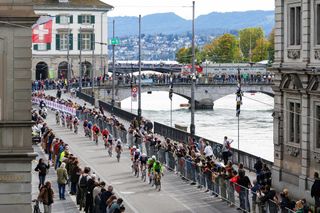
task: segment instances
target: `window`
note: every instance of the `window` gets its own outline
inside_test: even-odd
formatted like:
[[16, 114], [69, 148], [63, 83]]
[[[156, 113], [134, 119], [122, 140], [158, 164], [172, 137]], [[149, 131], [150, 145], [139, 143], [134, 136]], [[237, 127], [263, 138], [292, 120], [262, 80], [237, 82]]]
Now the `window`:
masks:
[[61, 33], [60, 36], [60, 50], [67, 50], [68, 48], [68, 34], [66, 33]]
[[89, 33], [86, 33], [82, 34], [82, 50], [90, 50], [91, 48], [91, 35], [93, 34]]
[[70, 20], [69, 16], [60, 16], [60, 24], [69, 24], [69, 18]]
[[56, 16], [56, 23], [59, 24], [65, 25], [73, 23], [73, 16], [71, 15], [60, 15]]
[[91, 15], [79, 15], [78, 18], [78, 23], [81, 24], [94, 24], [95, 22], [95, 16]]
[[298, 7], [290, 7], [289, 12], [289, 24], [290, 30], [289, 28], [290, 36], [290, 45], [300, 45], [301, 43], [301, 8], [300, 6]]
[[37, 44], [34, 44], [34, 48], [32, 49], [39, 51], [46, 51], [51, 49], [51, 43], [41, 43]]
[[320, 149], [320, 106], [318, 106], [320, 105], [316, 106], [316, 117], [315, 115], [316, 120], [315, 122], [316, 126], [315, 131], [316, 129], [316, 148], [319, 149]]
[[316, 21], [315, 19], [316, 23], [316, 40], [317, 38], [316, 44], [319, 45], [320, 45], [320, 4], [317, 4], [316, 9]]
[[294, 143], [300, 143], [300, 124], [301, 108], [300, 103], [293, 102], [289, 102], [288, 122], [288, 130], [289, 142]]
[[[69, 37], [67, 32], [61, 32], [58, 34], [56, 34], [56, 49], [59, 50], [68, 50], [68, 43], [69, 45], [69, 50], [72, 50], [73, 48], [73, 34], [69, 34]], [[69, 43], [68, 41], [69, 38]]]

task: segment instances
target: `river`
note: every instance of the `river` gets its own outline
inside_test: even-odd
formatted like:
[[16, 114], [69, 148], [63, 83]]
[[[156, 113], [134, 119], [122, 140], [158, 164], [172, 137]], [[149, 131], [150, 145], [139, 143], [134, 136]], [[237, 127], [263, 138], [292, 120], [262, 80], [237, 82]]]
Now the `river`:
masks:
[[[241, 107], [240, 122], [240, 150], [256, 155], [273, 162], [274, 153], [273, 140], [273, 119], [272, 115], [273, 109], [273, 98], [264, 94], [258, 93], [253, 94], [245, 93], [243, 99], [243, 103]], [[238, 148], [238, 120], [236, 116], [236, 109], [235, 94], [232, 94], [215, 101], [213, 110], [202, 110], [196, 111], [195, 116], [196, 135], [221, 143], [224, 136], [233, 139], [232, 147]], [[168, 97], [168, 92], [152, 92], [152, 94], [143, 93], [141, 97], [142, 101], [142, 116], [154, 121], [168, 125], [170, 125], [170, 100]], [[182, 109], [180, 106], [181, 103], [188, 103], [187, 99], [174, 94], [172, 103], [173, 109], [172, 123], [186, 125], [189, 129], [191, 117], [189, 109]], [[131, 98], [127, 98], [121, 102], [122, 108], [131, 112]], [[136, 113], [138, 104], [137, 102], [132, 102], [132, 111]]]

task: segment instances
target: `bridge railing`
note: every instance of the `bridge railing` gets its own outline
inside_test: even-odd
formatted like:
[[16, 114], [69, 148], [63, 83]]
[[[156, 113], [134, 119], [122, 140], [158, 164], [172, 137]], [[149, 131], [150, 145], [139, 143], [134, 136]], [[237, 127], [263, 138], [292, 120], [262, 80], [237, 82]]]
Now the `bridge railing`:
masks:
[[[173, 140], [179, 142], [188, 143], [190, 135], [190, 133], [156, 122], [152, 122], [154, 123], [154, 133]], [[232, 153], [231, 160], [234, 162], [239, 162], [243, 163], [244, 167], [250, 171], [255, 171], [254, 166], [257, 161], [260, 157], [232, 148], [231, 150], [233, 154]], [[99, 106], [102, 106], [106, 110], [116, 116], [126, 121], [131, 122], [137, 115], [124, 110], [114, 106], [113, 109], [111, 104], [99, 100]], [[222, 158], [222, 144], [207, 139], [203, 139], [208, 142], [209, 142], [213, 150], [216, 157], [220, 159]], [[78, 96], [86, 101], [90, 101], [94, 103], [94, 98], [82, 93], [77, 92]], [[270, 169], [274, 163], [265, 159], [261, 159]], [[203, 137], [195, 136], [196, 141], [198, 141]]]
[[[186, 143], [189, 141], [190, 133], [156, 122], [154, 122], [154, 133], [161, 135], [161, 136], [169, 138], [175, 141]], [[257, 161], [259, 157], [253, 155], [242, 151], [240, 150], [235, 149], [231, 148], [232, 154], [231, 158], [232, 162], [238, 162], [238, 158], [239, 159], [241, 160], [239, 162], [243, 163], [244, 167], [249, 170], [251, 171], [255, 171], [254, 166]], [[207, 139], [203, 139], [206, 141], [210, 144], [213, 150], [215, 156], [220, 159], [222, 158], [222, 144]], [[272, 167], [273, 163], [265, 159], [260, 159], [270, 168]], [[198, 142], [202, 137], [196, 136], [195, 137], [195, 138]]]
[[87, 94], [77, 91], [76, 95], [77, 95], [78, 98], [82, 99], [87, 102], [91, 104], [92, 105], [96, 104], [95, 103], [95, 98]]
[[99, 100], [99, 106], [102, 106], [104, 109], [118, 117], [119, 117], [125, 120], [130, 122], [130, 121], [134, 119], [134, 117], [136, 117], [138, 116], [134, 114], [127, 111], [121, 109], [115, 106], [113, 108], [112, 105], [103, 101]]

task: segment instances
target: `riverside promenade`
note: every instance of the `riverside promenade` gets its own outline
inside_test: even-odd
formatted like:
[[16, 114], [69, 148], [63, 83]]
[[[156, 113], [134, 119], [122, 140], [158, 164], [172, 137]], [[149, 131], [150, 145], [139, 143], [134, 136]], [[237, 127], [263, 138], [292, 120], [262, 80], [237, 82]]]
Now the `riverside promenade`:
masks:
[[[126, 208], [126, 212], [202, 212], [236, 212], [236, 209], [228, 207], [227, 203], [218, 198], [212, 196], [210, 192], [206, 192], [197, 188], [196, 186], [190, 185], [190, 182], [181, 180], [181, 178], [172, 172], [166, 171], [162, 180], [162, 190], [158, 192], [148, 184], [133, 176], [131, 172], [131, 163], [128, 150], [126, 148], [121, 157], [120, 163], [117, 162], [115, 157], [113, 158], [107, 157], [107, 152], [101, 142], [98, 146], [84, 136], [83, 130], [80, 125], [78, 136], [65, 128], [56, 125], [54, 113], [49, 110], [49, 114], [48, 118], [45, 122], [52, 128], [56, 136], [64, 140], [70, 147], [71, 152], [80, 159], [81, 167], [88, 166], [96, 173], [99, 178], [109, 184], [113, 185], [116, 195], [124, 199], [124, 204]], [[85, 102], [76, 98], [71, 98], [64, 93], [62, 98], [71, 100], [82, 104]], [[58, 205], [63, 202], [68, 202], [68, 197], [66, 201], [56, 201], [54, 205]], [[55, 91], [48, 91], [51, 95], [55, 95]], [[56, 191], [58, 188], [54, 186]]]

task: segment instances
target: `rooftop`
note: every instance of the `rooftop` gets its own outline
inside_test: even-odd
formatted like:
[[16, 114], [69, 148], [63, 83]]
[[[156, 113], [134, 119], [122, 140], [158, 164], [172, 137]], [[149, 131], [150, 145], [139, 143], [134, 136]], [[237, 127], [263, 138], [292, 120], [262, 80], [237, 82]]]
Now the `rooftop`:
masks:
[[114, 7], [110, 5], [105, 3], [98, 0], [69, 0], [65, 2], [59, 2], [59, 0], [33, 0], [34, 6], [37, 7], [41, 8], [44, 7], [48, 9], [48, 7], [52, 7], [57, 8], [55, 7], [64, 8], [83, 8], [102, 9], [111, 9]]

